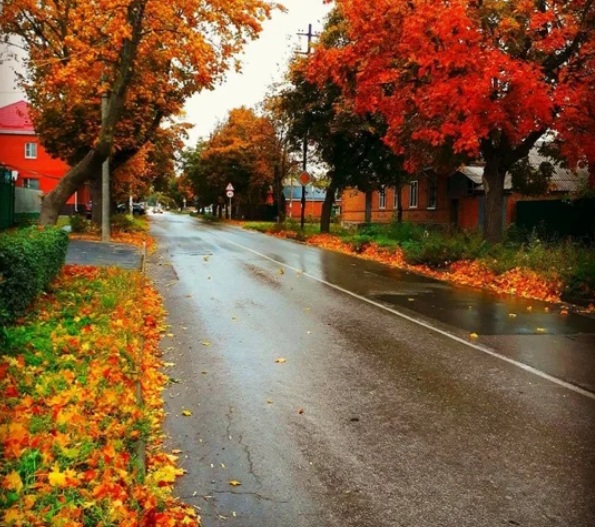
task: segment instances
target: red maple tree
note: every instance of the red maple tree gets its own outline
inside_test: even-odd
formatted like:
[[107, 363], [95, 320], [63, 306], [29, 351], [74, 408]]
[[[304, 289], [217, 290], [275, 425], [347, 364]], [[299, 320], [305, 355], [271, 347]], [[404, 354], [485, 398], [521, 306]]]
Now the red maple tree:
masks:
[[594, 58], [595, 0], [512, 0], [505, 2], [488, 0], [337, 0], [336, 4], [346, 22], [347, 38], [344, 44], [333, 49], [318, 49], [312, 60], [311, 74], [324, 80], [329, 76], [355, 99], [358, 112], [380, 112], [389, 126], [384, 140], [398, 153], [405, 156], [408, 170], [417, 171], [433, 157], [443, 156], [445, 148], [452, 152], [454, 159], [483, 160], [486, 209], [484, 232], [487, 239], [497, 242], [502, 236], [502, 213], [505, 174], [515, 162], [525, 157], [538, 140], [548, 131], [555, 130], [561, 153], [572, 165], [582, 157], [595, 164]]

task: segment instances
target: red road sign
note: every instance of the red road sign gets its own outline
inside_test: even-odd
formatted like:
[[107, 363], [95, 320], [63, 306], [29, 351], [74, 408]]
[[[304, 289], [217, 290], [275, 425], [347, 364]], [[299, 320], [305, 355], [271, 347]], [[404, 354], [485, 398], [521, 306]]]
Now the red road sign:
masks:
[[299, 176], [298, 178], [301, 184], [305, 186], [306, 185], [311, 182], [311, 177], [309, 173], [307, 171], [303, 171]]

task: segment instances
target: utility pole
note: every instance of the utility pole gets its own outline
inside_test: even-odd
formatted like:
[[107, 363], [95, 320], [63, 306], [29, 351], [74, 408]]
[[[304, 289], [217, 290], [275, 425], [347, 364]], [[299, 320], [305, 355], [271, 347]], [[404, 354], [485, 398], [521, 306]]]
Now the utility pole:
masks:
[[[303, 173], [307, 173], [308, 136], [308, 132], [305, 128], [303, 140], [303, 152], [302, 167]], [[306, 200], [305, 196], [306, 192], [306, 188], [304, 183], [302, 183], [301, 206], [300, 226], [302, 231], [304, 230]], [[308, 56], [311, 51], [311, 44], [313, 35], [312, 30], [312, 24], [308, 24], [308, 33], [298, 32], [298, 37], [307, 36], [307, 50], [304, 52], [298, 52]]]
[[[106, 243], [110, 241], [110, 199], [109, 192], [110, 188], [109, 175], [109, 155], [102, 165], [102, 242]], [[107, 114], [108, 97], [106, 92], [102, 96], [101, 106], [102, 122], [102, 127], [105, 126], [105, 122]]]

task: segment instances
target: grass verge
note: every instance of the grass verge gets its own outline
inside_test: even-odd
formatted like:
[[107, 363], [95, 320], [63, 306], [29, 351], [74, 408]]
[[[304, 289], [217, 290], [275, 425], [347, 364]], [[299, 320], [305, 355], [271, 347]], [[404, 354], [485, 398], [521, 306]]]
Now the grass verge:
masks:
[[558, 303], [563, 296], [586, 306], [595, 299], [595, 251], [583, 243], [567, 240], [553, 240], [541, 239], [533, 233], [525, 233], [520, 237], [518, 232], [511, 231], [503, 243], [490, 246], [478, 233], [462, 232], [410, 223], [375, 224], [355, 229], [346, 229], [332, 224], [332, 235], [320, 235], [318, 225], [308, 223], [303, 232], [296, 223], [278, 224], [262, 222], [246, 222], [243, 227], [281, 237], [289, 238], [330, 249], [371, 259], [440, 279], [476, 287], [487, 288], [499, 293], [506, 293]]
[[[197, 525], [197, 518], [193, 510], [172, 498], [171, 486], [182, 471], [175, 466], [176, 457], [163, 452], [161, 430], [163, 415], [161, 391], [167, 379], [160, 371], [159, 345], [164, 317], [161, 300], [143, 276], [136, 272], [80, 266], [65, 266], [50, 292], [41, 297], [29, 314], [17, 324], [3, 329], [0, 362], [0, 446], [3, 461], [0, 471], [0, 524], [7, 526], [114, 526], [124, 527]], [[146, 445], [146, 472], [139, 450], [139, 444]], [[142, 402], [138, 401], [137, 390], [140, 382]]]

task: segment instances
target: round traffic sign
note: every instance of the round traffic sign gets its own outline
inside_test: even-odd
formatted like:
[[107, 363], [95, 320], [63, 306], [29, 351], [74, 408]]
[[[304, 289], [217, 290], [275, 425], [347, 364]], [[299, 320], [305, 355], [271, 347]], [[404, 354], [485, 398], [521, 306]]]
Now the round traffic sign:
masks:
[[226, 190], [226, 195], [228, 198], [232, 198], [234, 196], [234, 192], [232, 190], [228, 190], [227, 192]]

